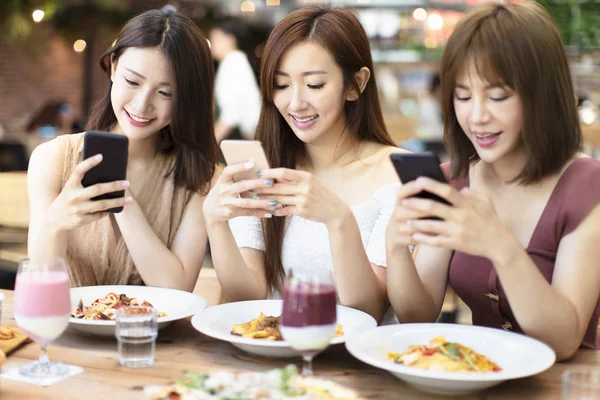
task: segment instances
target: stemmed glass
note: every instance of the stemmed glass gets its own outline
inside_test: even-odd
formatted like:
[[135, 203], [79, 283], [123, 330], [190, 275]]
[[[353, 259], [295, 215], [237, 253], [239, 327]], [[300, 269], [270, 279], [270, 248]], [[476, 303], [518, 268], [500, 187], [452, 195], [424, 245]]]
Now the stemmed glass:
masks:
[[66, 328], [69, 322], [70, 312], [70, 288], [69, 277], [65, 263], [62, 258], [54, 258], [44, 262], [33, 262], [28, 259], [21, 260], [16, 278], [14, 298], [14, 316], [17, 323], [29, 336], [41, 346], [39, 361], [28, 364], [18, 369], [21, 375], [40, 381], [49, 378], [63, 376], [68, 372], [68, 368], [65, 364], [48, 361], [47, 348], [49, 343], [60, 336]]
[[304, 359], [302, 375], [307, 376], [313, 375], [312, 366], [312, 358], [329, 346], [331, 339], [335, 336], [337, 321], [336, 292], [331, 275], [324, 281], [304, 276], [289, 274], [284, 281], [283, 300], [283, 306], [280, 329], [283, 337]]

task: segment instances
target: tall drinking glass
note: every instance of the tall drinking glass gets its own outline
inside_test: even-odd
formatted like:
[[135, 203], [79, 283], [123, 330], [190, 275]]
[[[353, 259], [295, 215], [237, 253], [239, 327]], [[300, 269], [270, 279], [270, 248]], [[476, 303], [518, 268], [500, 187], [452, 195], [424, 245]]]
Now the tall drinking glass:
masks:
[[313, 357], [328, 347], [336, 331], [337, 316], [336, 299], [336, 292], [331, 277], [326, 281], [316, 281], [305, 277], [289, 275], [284, 282], [283, 305], [280, 328], [283, 337], [292, 347], [299, 352], [304, 361], [302, 375], [307, 376], [313, 375], [312, 366]]
[[47, 355], [47, 347], [49, 343], [61, 335], [69, 323], [70, 311], [70, 290], [69, 277], [65, 263], [62, 258], [55, 258], [46, 262], [34, 263], [27, 259], [21, 260], [16, 278], [14, 298], [14, 316], [17, 323], [29, 336], [40, 345], [41, 351], [39, 362], [28, 364], [20, 368], [19, 372], [24, 376], [38, 380], [66, 375], [68, 367], [62, 363], [50, 362]]

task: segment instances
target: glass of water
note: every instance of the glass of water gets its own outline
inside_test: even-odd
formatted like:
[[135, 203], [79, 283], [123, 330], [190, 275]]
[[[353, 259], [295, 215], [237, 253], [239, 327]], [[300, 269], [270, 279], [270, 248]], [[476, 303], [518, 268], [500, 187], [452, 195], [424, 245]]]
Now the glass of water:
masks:
[[587, 400], [600, 399], [600, 369], [596, 368], [584, 368], [578, 369], [574, 368], [566, 371], [562, 376], [563, 400]]
[[137, 307], [125, 307], [118, 309], [115, 317], [116, 321], [116, 330], [115, 334], [118, 341], [118, 347], [120, 362], [121, 365], [129, 367], [143, 367], [150, 366], [154, 363], [155, 355], [155, 344], [158, 328], [156, 310], [152, 307]]

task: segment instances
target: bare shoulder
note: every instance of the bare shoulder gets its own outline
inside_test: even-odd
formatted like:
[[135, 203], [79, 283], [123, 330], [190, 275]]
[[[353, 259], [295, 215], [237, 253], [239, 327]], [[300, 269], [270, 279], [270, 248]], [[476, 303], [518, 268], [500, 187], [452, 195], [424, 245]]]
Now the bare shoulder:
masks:
[[60, 173], [63, 164], [61, 147], [58, 138], [56, 138], [48, 142], [38, 145], [32, 152], [28, 169], [28, 174], [41, 174], [45, 176], [52, 173]]
[[390, 154], [395, 153], [411, 153], [408, 151], [397, 147], [385, 145], [379, 145], [379, 149], [374, 154], [374, 160], [376, 160], [376, 164], [374, 165], [378, 183], [378, 187], [390, 183], [395, 183], [399, 182], [397, 174], [390, 160]]
[[37, 193], [39, 189], [45, 191], [49, 190], [54, 194], [61, 191], [61, 177], [63, 165], [63, 157], [60, 140], [57, 139], [41, 144], [34, 149], [30, 158], [27, 176], [28, 184], [29, 188]]

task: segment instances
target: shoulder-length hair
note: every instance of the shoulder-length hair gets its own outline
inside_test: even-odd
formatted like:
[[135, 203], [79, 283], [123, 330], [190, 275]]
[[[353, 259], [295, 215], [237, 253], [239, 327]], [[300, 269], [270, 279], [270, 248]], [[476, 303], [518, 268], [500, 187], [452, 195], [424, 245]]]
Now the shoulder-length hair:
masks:
[[[256, 133], [256, 138], [262, 142], [271, 166], [276, 167], [295, 168], [297, 157], [304, 155], [305, 145], [294, 133], [274, 104], [273, 95], [275, 88], [275, 73], [286, 50], [299, 43], [309, 41], [320, 45], [330, 53], [342, 71], [345, 90], [352, 90], [359, 94], [358, 99], [354, 101], [345, 101], [344, 108], [346, 123], [346, 130], [359, 142], [369, 141], [393, 146], [394, 143], [388, 134], [384, 122], [380, 105], [368, 38], [356, 14], [349, 8], [308, 7], [300, 9], [288, 15], [273, 29], [265, 45], [260, 74], [262, 105]], [[280, 284], [284, 273], [281, 258], [285, 219], [281, 218], [273, 218], [262, 222], [266, 245], [265, 266], [269, 291]], [[367, 67], [372, 75], [362, 93], [354, 75], [363, 67]]]
[[523, 109], [523, 124], [520, 141], [528, 155], [526, 164], [514, 181], [523, 184], [535, 183], [545, 177], [561, 170], [564, 166], [582, 147], [582, 135], [576, 108], [574, 91], [566, 55], [559, 33], [544, 8], [534, 1], [515, 4], [487, 4], [472, 11], [459, 21], [446, 46], [441, 62], [442, 100], [442, 110], [444, 121], [444, 142], [452, 160], [452, 174], [454, 178], [467, 176], [470, 165], [479, 161], [479, 157], [474, 147], [461, 128], [457, 120], [454, 107], [454, 95], [457, 77], [471, 61], [475, 64], [478, 74], [490, 83], [509, 87], [520, 96]]
[[118, 58], [130, 47], [145, 48], [160, 48], [169, 60], [176, 78], [176, 84], [171, 123], [160, 131], [160, 152], [175, 155], [175, 163], [167, 175], [173, 174], [175, 184], [188, 190], [199, 191], [204, 194], [209, 190], [210, 182], [214, 174], [218, 155], [218, 149], [214, 133], [213, 114], [213, 93], [214, 69], [208, 41], [194, 22], [179, 13], [169, 10], [150, 10], [135, 17], [126, 24], [111, 47], [101, 56], [100, 65], [108, 77], [109, 85], [106, 96], [94, 107], [86, 129], [109, 130], [117, 121], [111, 102], [111, 62], [117, 62]]

